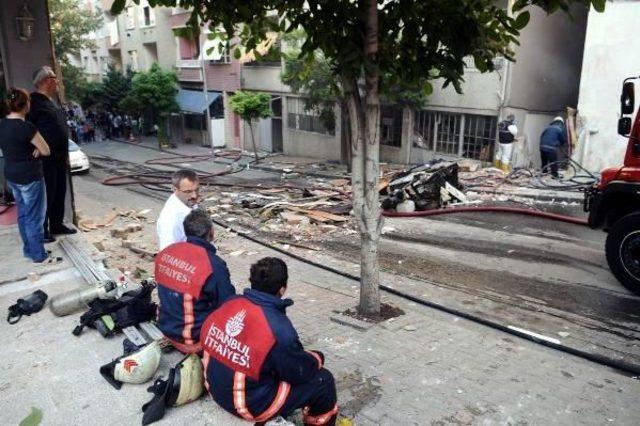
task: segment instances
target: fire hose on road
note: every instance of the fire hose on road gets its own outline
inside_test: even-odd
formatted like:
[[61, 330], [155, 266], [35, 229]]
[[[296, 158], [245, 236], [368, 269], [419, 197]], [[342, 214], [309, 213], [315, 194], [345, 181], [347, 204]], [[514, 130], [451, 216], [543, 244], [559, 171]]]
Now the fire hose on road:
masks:
[[467, 213], [471, 212], [478, 213], [485, 213], [489, 212], [498, 213], [508, 213], [526, 215], [580, 225], [588, 225], [587, 220], [581, 218], [542, 211], [538, 210], [514, 207], [498, 206], [483, 206], [479, 207], [461, 207], [409, 212], [383, 211], [382, 215], [388, 217], [425, 217], [457, 213]]

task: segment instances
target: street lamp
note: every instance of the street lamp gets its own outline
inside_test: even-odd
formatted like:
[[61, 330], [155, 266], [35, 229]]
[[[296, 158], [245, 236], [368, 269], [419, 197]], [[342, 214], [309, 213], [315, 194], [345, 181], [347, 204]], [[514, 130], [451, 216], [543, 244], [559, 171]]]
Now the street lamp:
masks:
[[16, 21], [18, 38], [23, 41], [28, 41], [32, 39], [34, 35], [35, 24], [35, 20], [33, 16], [30, 12], [28, 8], [26, 3], [24, 3], [19, 13], [15, 19]]

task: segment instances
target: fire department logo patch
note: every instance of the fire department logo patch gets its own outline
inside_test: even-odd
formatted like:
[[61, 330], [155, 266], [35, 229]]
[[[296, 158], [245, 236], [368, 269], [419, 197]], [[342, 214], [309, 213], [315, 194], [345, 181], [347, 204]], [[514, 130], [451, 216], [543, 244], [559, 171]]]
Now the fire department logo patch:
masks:
[[242, 309], [233, 316], [234, 317], [229, 318], [225, 325], [225, 330], [228, 335], [232, 337], [236, 337], [243, 331], [244, 327], [244, 320], [246, 316], [246, 310]]
[[137, 362], [133, 360], [128, 359], [124, 361], [124, 369], [129, 373], [131, 373], [133, 369], [135, 369], [138, 365], [138, 363]]

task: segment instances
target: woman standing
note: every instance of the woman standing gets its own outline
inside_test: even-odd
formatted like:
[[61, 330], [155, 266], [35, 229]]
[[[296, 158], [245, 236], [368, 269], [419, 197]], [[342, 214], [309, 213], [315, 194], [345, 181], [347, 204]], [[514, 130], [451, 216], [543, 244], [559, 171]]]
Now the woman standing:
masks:
[[11, 88], [7, 95], [7, 105], [10, 112], [5, 119], [0, 121], [0, 147], [3, 152], [5, 161], [4, 172], [7, 183], [15, 198], [18, 210], [18, 224], [21, 237], [23, 241], [23, 254], [37, 263], [45, 262], [48, 256], [43, 243], [43, 227], [46, 211], [46, 196], [42, 164], [40, 157], [50, 155], [50, 149], [34, 125], [24, 121], [30, 106], [29, 95], [24, 89]]

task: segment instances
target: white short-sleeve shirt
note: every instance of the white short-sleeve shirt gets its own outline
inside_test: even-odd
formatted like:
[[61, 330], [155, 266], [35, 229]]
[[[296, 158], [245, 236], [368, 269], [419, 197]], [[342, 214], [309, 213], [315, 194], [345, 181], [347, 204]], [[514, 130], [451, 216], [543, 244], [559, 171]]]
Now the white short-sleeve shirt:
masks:
[[160, 213], [157, 222], [157, 228], [159, 251], [174, 243], [186, 241], [186, 237], [184, 231], [183, 222], [185, 218], [193, 209], [186, 205], [173, 193], [168, 199]]

